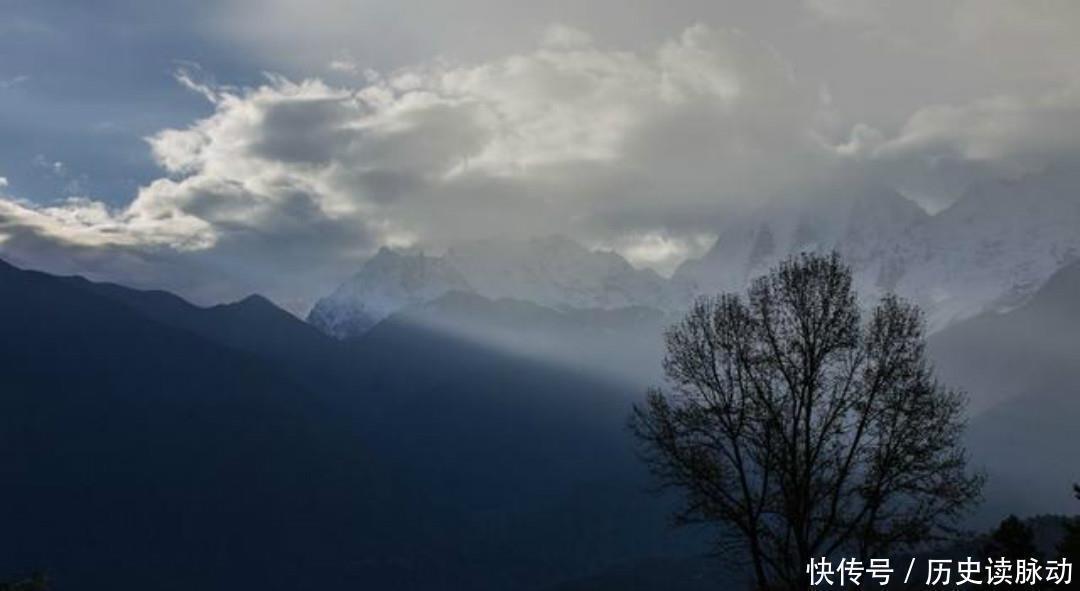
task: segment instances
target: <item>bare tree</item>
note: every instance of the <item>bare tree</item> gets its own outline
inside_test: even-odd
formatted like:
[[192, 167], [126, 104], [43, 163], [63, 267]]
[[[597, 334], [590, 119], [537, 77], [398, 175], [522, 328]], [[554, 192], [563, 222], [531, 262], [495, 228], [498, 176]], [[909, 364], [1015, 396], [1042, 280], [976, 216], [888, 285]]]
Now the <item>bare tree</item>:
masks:
[[979, 495], [983, 478], [968, 473], [966, 453], [961, 444], [964, 396], [937, 384], [925, 359], [923, 325], [919, 309], [891, 296], [883, 298], [864, 323], [853, 291], [850, 271], [836, 254], [793, 257], [751, 285], [746, 298], [731, 294], [700, 299], [666, 335], [667, 354], [664, 364], [670, 390], [651, 389], [644, 406], [636, 407], [630, 424], [642, 443], [643, 455], [662, 486], [681, 490], [686, 500], [676, 516], [677, 522], [719, 524], [720, 542], [739, 546], [750, 560], [758, 589], [806, 589], [805, 565], [814, 557], [844, 555], [867, 560], [945, 537]]

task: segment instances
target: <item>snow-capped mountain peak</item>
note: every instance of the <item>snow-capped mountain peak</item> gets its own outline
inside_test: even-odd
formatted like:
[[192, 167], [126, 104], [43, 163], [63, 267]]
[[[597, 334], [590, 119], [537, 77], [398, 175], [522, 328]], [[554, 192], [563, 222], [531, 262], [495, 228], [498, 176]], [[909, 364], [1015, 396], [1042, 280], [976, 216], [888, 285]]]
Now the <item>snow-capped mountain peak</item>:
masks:
[[308, 322], [332, 336], [344, 338], [360, 334], [386, 317], [403, 308], [428, 302], [452, 291], [471, 291], [471, 287], [462, 275], [442, 258], [416, 254], [400, 253], [384, 247], [372, 258], [364, 264], [361, 270], [326, 297], [319, 300], [309, 313]]
[[665, 279], [653, 271], [636, 269], [616, 253], [592, 251], [563, 235], [520, 240], [504, 239], [477, 240], [455, 245], [443, 256], [436, 257], [383, 250], [365, 264], [361, 270], [329, 296], [317, 302], [309, 316], [309, 321], [329, 334], [341, 338], [358, 335], [388, 316], [402, 309], [433, 301], [451, 291], [472, 292], [490, 299], [511, 299], [531, 302], [555, 309], [613, 309], [638, 305], [669, 310], [680, 302]]
[[1080, 257], [1080, 177], [1069, 170], [1052, 170], [1019, 179], [978, 185], [950, 207], [932, 216], [894, 190], [856, 185], [829, 197], [775, 202], [729, 220], [719, 231], [714, 245], [703, 257], [683, 263], [669, 281], [651, 270], [636, 269], [616, 253], [593, 251], [564, 236], [509, 240], [491, 239], [459, 243], [437, 257], [381, 250], [359, 273], [314, 306], [309, 321], [334, 336], [354, 336], [399, 309], [431, 301], [450, 291], [470, 291], [487, 298], [523, 300], [556, 309], [611, 309], [641, 305], [671, 312], [682, 310], [695, 295], [743, 291], [751, 281], [794, 253], [838, 251], [852, 267], [855, 285], [866, 303], [886, 292], [894, 292], [919, 304], [926, 311], [931, 331], [988, 309], [1004, 309], [1022, 302], [1058, 269]]
[[932, 326], [939, 327], [986, 310], [1005, 310], [1022, 303], [1054, 273], [1080, 256], [1080, 177], [1068, 171], [1053, 169], [1039, 174], [973, 186], [960, 200], [913, 230], [896, 262], [898, 276], [896, 291], [909, 295], [929, 311]]
[[596, 308], [607, 309], [637, 305], [666, 308], [673, 304], [666, 280], [651, 270], [637, 270], [620, 256], [612, 252], [592, 251], [567, 237], [556, 235], [526, 240], [479, 240], [456, 245], [447, 252], [446, 259], [464, 274], [479, 293], [491, 298], [508, 298], [532, 301], [552, 308]]
[[885, 189], [861, 187], [829, 198], [772, 204], [733, 218], [721, 229], [713, 246], [702, 258], [688, 261], [677, 269], [672, 279], [696, 294], [743, 290], [753, 278], [762, 275], [782, 260], [799, 252], [824, 252], [836, 250], [853, 266], [861, 290], [872, 291], [892, 288], [885, 269], [895, 250], [913, 228], [925, 222], [928, 216], [916, 205], [896, 192]]

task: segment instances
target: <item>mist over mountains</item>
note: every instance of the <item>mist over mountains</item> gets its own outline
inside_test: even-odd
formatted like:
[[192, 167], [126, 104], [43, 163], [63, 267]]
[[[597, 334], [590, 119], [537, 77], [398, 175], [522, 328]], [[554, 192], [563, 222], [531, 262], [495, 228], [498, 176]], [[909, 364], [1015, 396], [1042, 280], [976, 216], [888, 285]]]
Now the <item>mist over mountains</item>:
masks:
[[[1, 570], [46, 569], [59, 581], [119, 589], [257, 586], [268, 589], [365, 584], [387, 589], [609, 589], [633, 580], [644, 589], [701, 589], [737, 579], [737, 571], [699, 561], [708, 545], [700, 532], [668, 529], [666, 499], [653, 496], [624, 423], [630, 407], [659, 376], [663, 329], [673, 317], [652, 307], [561, 308], [456, 289], [414, 301], [347, 338], [332, 338], [259, 297], [202, 309], [166, 292], [144, 292], [72, 277], [61, 278], [2, 265], [0, 271], [1, 319], [11, 335], [0, 352], [2, 441], [17, 452], [3, 463]], [[986, 503], [970, 520], [980, 527], [1000, 519], [1002, 510], [1024, 514], [1071, 511], [1079, 361], [1080, 269], [1074, 264], [1057, 272], [1023, 304], [1007, 312], [987, 311], [936, 332], [929, 345], [941, 378], [971, 393], [968, 444], [974, 464], [991, 475]], [[385, 252], [382, 262], [413, 262], [417, 276], [454, 277], [440, 262]]]
[[670, 278], [634, 267], [616, 253], [593, 251], [566, 237], [472, 241], [437, 254], [383, 249], [300, 320], [262, 296], [201, 308], [165, 291], [143, 291], [0, 265], [0, 319], [12, 336], [0, 351], [2, 442], [19, 451], [4, 462], [1, 517], [9, 534], [0, 541], [0, 570], [44, 567], [59, 581], [119, 589], [255, 586], [283, 590], [308, 586], [431, 589], [611, 589], [633, 583], [643, 589], [695, 590], [740, 580], [739, 569], [700, 560], [710, 546], [702, 531], [671, 531], [666, 517], [671, 498], [654, 496], [625, 423], [632, 404], [662, 378], [663, 333], [696, 295], [744, 290], [751, 280], [794, 253], [837, 250], [852, 267], [864, 302], [893, 291], [920, 304], [927, 313], [930, 355], [943, 382], [969, 393], [967, 445], [974, 465], [990, 475], [985, 504], [969, 517], [971, 527], [987, 527], [1006, 514], [1071, 513], [1070, 483], [1075, 477], [1075, 426], [1080, 415], [1080, 261], [1080, 213], [1070, 172], [1053, 170], [1008, 182], [977, 186], [953, 206], [931, 216], [892, 190], [858, 190], [821, 200], [772, 205], [731, 218], [707, 253], [680, 266]]
[[[468, 341], [404, 316], [395, 316], [348, 343], [330, 339], [259, 297], [213, 308], [197, 308], [172, 295], [46, 275], [0, 264], [0, 320], [13, 336], [0, 346], [2, 472], [0, 572], [13, 574], [40, 568], [63, 588], [164, 589], [297, 588], [322, 587], [536, 589], [629, 561], [698, 552], [701, 539], [667, 530], [664, 501], [652, 495], [623, 428], [631, 400], [625, 385]], [[504, 321], [520, 332], [536, 327], [526, 315], [507, 314]]]
[[1016, 179], [976, 185], [951, 206], [932, 216], [895, 191], [860, 185], [826, 198], [774, 203], [732, 217], [718, 230], [716, 242], [702, 257], [684, 262], [670, 278], [635, 268], [614, 252], [591, 251], [566, 237], [475, 241], [450, 248], [443, 256], [382, 250], [335, 291], [317, 302], [308, 317], [312, 324], [339, 338], [355, 336], [395, 311], [433, 300], [451, 291], [471, 292], [489, 298], [528, 301], [558, 310], [646, 306], [668, 313], [679, 313], [698, 295], [744, 290], [751, 280], [794, 253], [838, 251], [853, 268], [859, 293], [868, 301], [888, 292], [898, 293], [923, 307], [932, 331], [985, 311], [1006, 310], [1022, 303], [1054, 273], [1080, 255], [1080, 199], [1076, 198], [1077, 174], [1058, 168]]
[[974, 451], [976, 461], [986, 468], [992, 484], [987, 490], [983, 511], [988, 515], [1023, 508], [1030, 512], [1076, 512], [1067, 491], [1076, 471], [1076, 435], [1080, 412], [1080, 263], [1074, 263], [1054, 274], [1026, 303], [1005, 313], [986, 313], [958, 323], [930, 337], [929, 350], [941, 382], [966, 390], [969, 398], [968, 446]]
[[[260, 297], [204, 309], [164, 292], [147, 292], [0, 266], [0, 272], [1, 321], [18, 338], [5, 339], [0, 361], [3, 384], [1, 438], [10, 451], [1, 467], [6, 484], [0, 510], [7, 534], [0, 539], [0, 569], [11, 573], [39, 567], [76, 588], [235, 588], [293, 589], [309, 585], [426, 589], [610, 589], [634, 580], [643, 589], [700, 589], [731, 581], [737, 572], [698, 559], [708, 547], [699, 532], [668, 529], [666, 499], [653, 496], [624, 423], [630, 406], [659, 371], [659, 336], [666, 318], [647, 308], [561, 311], [531, 303], [455, 292], [391, 315], [356, 338], [331, 339]], [[1071, 511], [1078, 373], [1080, 269], [1074, 265], [1059, 272], [1024, 305], [1006, 313], [984, 313], [936, 333], [929, 344], [941, 378], [968, 390], [972, 399], [968, 443], [974, 464], [991, 474], [986, 502], [970, 523], [989, 526], [1005, 511], [1025, 514]]]
[[[837, 250], [853, 268], [859, 293], [866, 304], [891, 291], [920, 304], [926, 315], [932, 355], [943, 383], [969, 392], [970, 440], [977, 464], [990, 468], [998, 483], [988, 492], [987, 507], [1067, 512], [1072, 430], [1078, 415], [1080, 328], [1076, 326], [1080, 243], [1080, 203], [1076, 173], [1058, 167], [1016, 179], [975, 185], [955, 204], [932, 216], [895, 191], [865, 188], [828, 199], [767, 206], [730, 220], [706, 255], [683, 263], [670, 278], [635, 269], [614, 253], [591, 251], [565, 237], [477, 242], [434, 256], [384, 250], [332, 295], [318, 302], [308, 321], [337, 338], [354, 338], [382, 318], [400, 313], [479, 343], [641, 384], [658, 381], [663, 330], [696, 295], [744, 290], [751, 281], [793, 253]], [[530, 331], [505, 321], [508, 315], [533, 318]]]
[[613, 309], [635, 307], [647, 307], [662, 311], [676, 310], [688, 299], [677, 295], [673, 285], [651, 270], [638, 270], [613, 252], [593, 252], [563, 235], [527, 240], [488, 240], [466, 243], [453, 247], [443, 256], [397, 252], [384, 248], [333, 293], [317, 302], [307, 318], [310, 323], [339, 338], [355, 336], [399, 310], [433, 301], [450, 292], [468, 292], [492, 299], [505, 299], [529, 302], [555, 310]]
[[185, 2], [18, 0], [4, 3], [0, 26], [0, 552], [0, 591], [706, 591], [803, 591], [814, 574], [806, 559], [844, 554], [989, 556], [984, 532], [997, 525], [1021, 548], [1006, 557], [1057, 553], [1080, 561], [1080, 2], [993, 0], [549, 0], [225, 0]]

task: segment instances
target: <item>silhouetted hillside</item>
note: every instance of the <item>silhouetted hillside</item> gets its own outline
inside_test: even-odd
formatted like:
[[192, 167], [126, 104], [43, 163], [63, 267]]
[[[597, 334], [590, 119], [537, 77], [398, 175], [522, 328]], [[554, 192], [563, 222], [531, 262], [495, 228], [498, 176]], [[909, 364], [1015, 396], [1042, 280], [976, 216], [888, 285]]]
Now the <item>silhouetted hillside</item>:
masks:
[[1080, 405], [1080, 265], [1075, 264], [1058, 272], [1024, 306], [1002, 314], [987, 314], [965, 321], [933, 336], [929, 345], [942, 381], [970, 392], [972, 417], [969, 424], [968, 442], [977, 463], [986, 466], [990, 477], [986, 502], [980, 512], [990, 521], [1008, 513], [1067, 512], [1073, 511], [1070, 483], [1077, 477], [1076, 437]]
[[624, 427], [627, 405], [637, 394], [585, 374], [495, 352], [446, 332], [405, 320], [391, 321], [358, 341], [342, 343], [326, 338], [260, 298], [203, 310], [162, 292], [144, 292], [24, 271], [0, 266], [0, 318], [9, 336], [0, 347], [0, 440], [5, 451], [0, 511], [6, 534], [0, 542], [0, 574], [47, 570], [59, 589], [191, 589], [260, 588], [501, 589], [530, 588], [589, 575], [619, 563], [652, 556], [694, 552], [693, 538], [668, 533], [663, 503], [644, 492], [646, 481], [632, 453]]

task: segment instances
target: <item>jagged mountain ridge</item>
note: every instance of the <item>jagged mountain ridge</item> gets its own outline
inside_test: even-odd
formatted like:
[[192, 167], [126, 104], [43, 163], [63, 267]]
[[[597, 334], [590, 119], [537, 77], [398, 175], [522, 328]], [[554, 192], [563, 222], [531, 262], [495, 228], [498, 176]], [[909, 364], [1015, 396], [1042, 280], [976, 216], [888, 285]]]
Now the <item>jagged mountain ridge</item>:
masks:
[[714, 246], [700, 258], [685, 261], [669, 280], [649, 270], [636, 269], [615, 252], [594, 252], [564, 236], [521, 240], [481, 240], [454, 246], [441, 257], [381, 251], [354, 276], [314, 307], [308, 320], [329, 334], [340, 338], [358, 335], [397, 310], [429, 302], [451, 291], [467, 291], [492, 299], [511, 298], [559, 309], [611, 309], [640, 306], [678, 313], [697, 295], [741, 290], [786, 257], [802, 252], [839, 251], [853, 268], [857, 290], [868, 301], [890, 291], [912, 300], [925, 309], [932, 332], [988, 310], [1005, 310], [1022, 303], [1056, 271], [1080, 256], [1080, 179], [1075, 172], [1053, 169], [1018, 179], [975, 185], [954, 205], [932, 216], [894, 190], [858, 185], [825, 197], [773, 202], [729, 219], [718, 230]]
[[397, 311], [432, 302], [451, 292], [466, 292], [495, 300], [504, 299], [525, 301], [557, 310], [614, 309], [642, 306], [663, 310], [677, 309], [683, 298], [676, 296], [672, 284], [653, 271], [637, 269], [616, 253], [591, 251], [566, 237], [552, 236], [527, 240], [482, 240], [455, 245], [443, 257], [382, 249], [355, 274], [327, 297], [317, 301], [307, 320], [328, 334], [340, 338], [357, 336]]
[[[505, 349], [474, 347], [457, 328], [491, 322], [511, 336], [543, 331], [620, 335], [627, 309], [592, 318], [526, 303], [453, 293], [384, 322], [355, 341], [341, 342], [326, 338], [258, 297], [200, 310], [165, 292], [144, 292], [0, 267], [0, 287], [6, 301], [5, 324], [18, 336], [4, 347], [6, 440], [22, 450], [6, 465], [5, 520], [12, 532], [1, 561], [10, 566], [47, 563], [62, 577], [107, 584], [116, 570], [89, 550], [132, 556], [120, 588], [152, 588], [165, 577], [218, 589], [256, 581], [266, 588], [297, 588], [314, 580], [344, 587], [359, 581], [387, 588], [441, 589], [454, 580], [462, 588], [515, 588], [506, 581], [533, 581], [537, 573], [553, 571], [596, 589], [610, 571], [619, 584], [628, 579], [620, 565], [656, 564], [653, 547], [666, 547], [661, 508], [631, 496], [642, 490], [623, 423], [628, 403], [641, 393], [507, 354]], [[954, 351], [966, 358], [943, 357], [941, 338], [931, 347], [950, 384], [983, 392], [963, 379], [965, 362], [979, 378], [986, 367], [1026, 378], [1003, 393], [1005, 403], [973, 419], [968, 443], [975, 463], [993, 475], [988, 507], [978, 523], [987, 526], [1006, 512], [1062, 511], [1073, 506], [1074, 455], [1070, 446], [1076, 423], [1076, 311], [1080, 266], [1060, 272], [1023, 306], [1006, 314], [985, 315], [957, 328]], [[305, 364], [312, 349], [341, 352], [350, 383], [330, 386], [319, 375], [297, 380], [290, 359], [304, 374], [321, 372]], [[1071, 358], [1035, 357], [1039, 365], [1019, 372], [1015, 365], [1048, 346]], [[227, 564], [216, 562], [208, 539], [235, 547]], [[610, 348], [560, 336], [568, 351], [592, 348], [607, 356]], [[600, 486], [591, 484], [596, 472], [619, 466]], [[266, 564], [269, 555], [275, 567], [252, 574], [247, 564]], [[450, 324], [442, 332], [424, 319], [425, 314]], [[669, 583], [667, 588], [700, 589], [693, 581]], [[678, 553], [659, 563], [684, 564]], [[56, 531], [65, 532], [65, 545], [55, 545]], [[520, 511], [524, 490], [534, 496]]]
[[[0, 262], [0, 319], [14, 337], [0, 342], [0, 442], [15, 452], [4, 457], [0, 515], [8, 534], [0, 542], [0, 573], [16, 573], [39, 567], [67, 587], [123, 589], [301, 589], [529, 589], [591, 574], [623, 561], [700, 553], [700, 539], [668, 531], [665, 504], [646, 492], [645, 474], [634, 455], [625, 426], [632, 389], [580, 372], [476, 344], [399, 315], [352, 341], [331, 339], [260, 297], [203, 309], [164, 291], [150, 292], [18, 269]], [[551, 310], [536, 305], [499, 303], [457, 296], [440, 299], [441, 316], [494, 318], [509, 331], [529, 335]], [[619, 315], [551, 328], [554, 332], [591, 334], [619, 324]]]
[[564, 236], [549, 236], [525, 241], [503, 240], [478, 240], [457, 245], [448, 250], [446, 258], [454, 267], [460, 269], [478, 293], [489, 297], [527, 300], [558, 309], [573, 308], [590, 308], [609, 309], [644, 305], [665, 310], [682, 303], [664, 278], [652, 270], [635, 268], [620, 255], [607, 251], [592, 251]]
[[864, 188], [829, 200], [765, 207], [732, 221], [720, 233], [715, 246], [700, 259], [685, 262], [672, 277], [693, 293], [739, 290], [785, 257], [799, 252], [837, 250], [852, 264], [857, 288], [867, 300], [892, 291], [919, 304], [926, 313], [932, 331], [989, 310], [1006, 310], [1024, 302], [1056, 271], [1080, 256], [1080, 178], [1074, 173], [1059, 168], [1015, 179], [974, 185], [955, 204], [933, 216], [927, 214], [897, 192]]
[[1062, 169], [1050, 169], [1043, 173], [1020, 178], [976, 185], [958, 202], [913, 230], [895, 263], [898, 280], [895, 290], [912, 298], [936, 315], [938, 327], [989, 310], [1005, 311], [1022, 304], [1056, 272], [1080, 257], [1080, 174]]
[[941, 381], [968, 393], [970, 420], [966, 439], [976, 465], [984, 467], [995, 485], [987, 493], [985, 509], [989, 514], [1006, 512], [1075, 511], [1071, 485], [1076, 476], [1075, 440], [1080, 414], [1080, 322], [1080, 263], [1074, 263], [1058, 271], [1022, 305], [1006, 312], [988, 312], [950, 326], [930, 337], [927, 347]]
[[472, 291], [463, 275], [444, 259], [421, 254], [413, 255], [383, 248], [350, 279], [338, 287], [333, 293], [317, 302], [308, 315], [308, 322], [332, 336], [342, 338], [359, 335], [395, 312], [410, 306], [430, 302], [451, 291]]
[[712, 293], [724, 291], [742, 291], [752, 279], [765, 273], [783, 259], [800, 252], [820, 252], [835, 250], [841, 253], [853, 268], [861, 291], [872, 292], [892, 288], [892, 281], [888, 272], [888, 263], [913, 227], [925, 223], [929, 216], [916, 205], [895, 192], [877, 189], [867, 189], [822, 199], [767, 205], [731, 219], [720, 230], [714, 246], [701, 258], [687, 261], [677, 269], [671, 280], [693, 293]]

